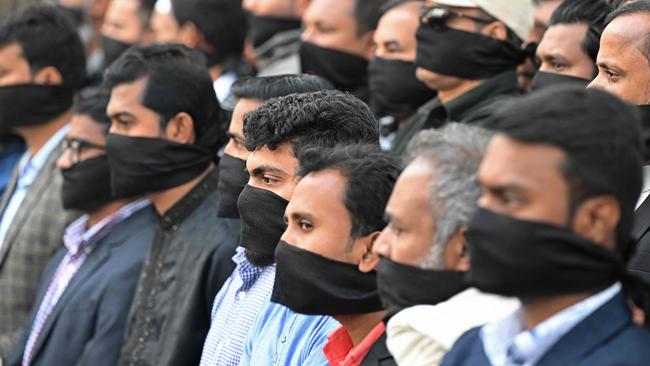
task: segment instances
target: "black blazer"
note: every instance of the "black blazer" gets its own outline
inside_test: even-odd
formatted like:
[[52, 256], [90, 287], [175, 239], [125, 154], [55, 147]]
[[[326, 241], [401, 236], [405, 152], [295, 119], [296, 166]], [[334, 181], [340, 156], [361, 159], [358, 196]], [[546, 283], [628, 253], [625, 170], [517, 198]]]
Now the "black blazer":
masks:
[[393, 366], [397, 365], [392, 356], [389, 352], [386, 345], [386, 332], [377, 340], [364, 359], [360, 366]]
[[[136, 212], [113, 228], [111, 232], [98, 242], [86, 260], [68, 285], [49, 317], [35, 346], [31, 366], [68, 365], [112, 366], [116, 364], [122, 344], [127, 316], [139, 277], [140, 272], [157, 225], [154, 209], [150, 206]], [[19, 341], [14, 349], [13, 356], [8, 365], [19, 366], [25, 349], [28, 335], [31, 330], [35, 315], [54, 273], [68, 250], [64, 247], [55, 256], [47, 267], [40, 285], [35, 303]]]
[[637, 246], [636, 253], [630, 261], [629, 266], [630, 271], [639, 275], [644, 278], [650, 284], [650, 197], [648, 197], [635, 212], [635, 224], [633, 228], [633, 237], [637, 242]]

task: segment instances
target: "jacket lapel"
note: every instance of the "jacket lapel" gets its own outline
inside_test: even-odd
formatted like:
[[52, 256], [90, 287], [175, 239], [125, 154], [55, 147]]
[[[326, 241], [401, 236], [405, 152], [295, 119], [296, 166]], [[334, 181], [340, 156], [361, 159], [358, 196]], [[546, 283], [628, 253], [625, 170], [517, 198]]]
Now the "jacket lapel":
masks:
[[650, 228], [650, 196], [644, 200], [644, 201], [639, 208], [635, 211], [635, 222], [634, 226], [633, 231], [634, 238], [638, 241]]
[[610, 338], [622, 328], [628, 325], [631, 321], [631, 317], [624, 298], [623, 292], [619, 292], [616, 296], [598, 309], [561, 338], [545, 355], [537, 365], [542, 366], [575, 365], [595, 349], [601, 346], [603, 342]]
[[392, 356], [389, 352], [386, 345], [386, 333], [384, 332], [381, 337], [377, 340], [368, 353], [362, 362], [360, 366], [374, 366], [388, 364], [394, 365], [396, 364], [393, 360]]
[[54, 174], [59, 174], [56, 167], [56, 162], [62, 152], [62, 144], [60, 144], [50, 155], [26, 194], [24, 199], [10, 227], [7, 232], [4, 242], [0, 251], [0, 268], [6, 258], [12, 244], [20, 230], [29, 216], [38, 205], [43, 197], [43, 191], [47, 188], [51, 181]]
[[0, 218], [4, 212], [15, 189], [17, 185], [19, 173], [19, 167], [21, 158], [16, 165], [13, 170], [12, 175], [8, 183], [2, 198], [0, 202]]

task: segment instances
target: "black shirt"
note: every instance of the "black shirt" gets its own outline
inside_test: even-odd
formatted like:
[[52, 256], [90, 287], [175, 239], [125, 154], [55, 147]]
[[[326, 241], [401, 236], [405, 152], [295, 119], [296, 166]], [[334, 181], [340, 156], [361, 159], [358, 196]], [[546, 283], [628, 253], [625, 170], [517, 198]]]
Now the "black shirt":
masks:
[[203, 343], [209, 329], [212, 303], [216, 294], [234, 269], [234, 264], [231, 260], [239, 239], [239, 220], [217, 218], [218, 195], [217, 191], [218, 173], [214, 170], [160, 218], [160, 227], [157, 231], [140, 278], [130, 315], [119, 365], [199, 365]]

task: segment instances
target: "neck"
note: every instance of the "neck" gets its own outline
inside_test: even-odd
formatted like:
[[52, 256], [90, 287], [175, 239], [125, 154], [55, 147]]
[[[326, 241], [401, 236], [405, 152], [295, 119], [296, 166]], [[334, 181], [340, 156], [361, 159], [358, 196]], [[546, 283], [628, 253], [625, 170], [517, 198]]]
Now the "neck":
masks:
[[214, 165], [210, 163], [210, 166], [201, 174], [189, 182], [173, 188], [164, 191], [149, 193], [147, 195], [156, 209], [159, 215], [163, 215], [186, 195], [195, 187], [214, 169]]
[[355, 347], [359, 345], [386, 315], [386, 311], [379, 311], [380, 312], [350, 315], [342, 315], [333, 317], [347, 330], [354, 346]]
[[22, 127], [18, 129], [19, 134], [24, 138], [32, 156], [36, 155], [52, 136], [70, 121], [71, 117], [71, 113], [69, 111], [61, 116], [43, 125], [27, 127]]
[[224, 71], [219, 65], [216, 65], [209, 68], [209, 72], [211, 77], [213, 81], [215, 81], [223, 75]]
[[92, 227], [107, 217], [116, 212], [127, 204], [133, 201], [135, 199], [125, 199], [113, 201], [92, 212], [88, 214], [88, 228]]
[[589, 293], [581, 293], [554, 297], [526, 302], [522, 305], [523, 321], [526, 329], [532, 329], [539, 324], [556, 314], [576, 304], [592, 295]]
[[446, 90], [442, 90], [438, 91], [438, 97], [440, 101], [444, 104], [449, 102], [455, 99], [469, 91], [477, 87], [483, 83], [483, 80], [463, 80], [459, 85], [454, 88]]

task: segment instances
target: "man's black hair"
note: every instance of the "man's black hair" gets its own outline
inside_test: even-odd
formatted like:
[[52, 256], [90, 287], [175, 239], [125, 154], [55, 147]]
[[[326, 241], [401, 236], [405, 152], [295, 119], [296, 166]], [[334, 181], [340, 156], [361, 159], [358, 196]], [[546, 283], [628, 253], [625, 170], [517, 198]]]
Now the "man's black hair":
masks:
[[198, 30], [202, 33], [206, 40], [213, 48], [214, 61], [218, 64], [228, 61], [235, 62], [241, 60], [247, 29], [246, 25], [247, 19], [240, 0], [172, 0], [172, 9], [174, 16], [181, 26], [189, 22], [195, 25]]
[[612, 11], [613, 7], [610, 0], [564, 0], [553, 13], [550, 20], [549, 26], [564, 24], [576, 24], [583, 23], [588, 26], [587, 30], [581, 45], [583, 50], [594, 61], [594, 72], [597, 73], [596, 62], [600, 44], [600, 38], [605, 25], [605, 19], [608, 13]]
[[110, 98], [110, 90], [99, 87], [91, 87], [81, 91], [76, 95], [72, 111], [73, 115], [82, 115], [90, 117], [95, 123], [101, 124], [106, 126], [107, 133], [111, 124], [111, 120], [107, 115], [106, 111]]
[[343, 200], [344, 205], [350, 214], [351, 222], [351, 237], [355, 238], [365, 236], [377, 231], [382, 231], [386, 224], [383, 214], [395, 183], [402, 169], [402, 165], [400, 159], [388, 152], [383, 152], [375, 145], [358, 145], [340, 145], [333, 148], [309, 148], [302, 151], [299, 157], [300, 163], [298, 175], [303, 177], [309, 174], [329, 170], [336, 170], [347, 179]]
[[104, 75], [105, 87], [112, 89], [120, 85], [132, 83], [142, 79], [146, 80], [146, 86], [142, 96], [142, 105], [157, 113], [161, 119], [161, 125], [163, 129], [171, 119], [181, 112], [187, 113], [193, 118], [195, 138], [194, 144], [214, 149], [220, 138], [218, 124], [222, 118], [211, 78], [205, 65], [205, 58], [197, 51], [178, 44], [135, 45], [117, 59], [106, 71]]
[[[605, 21], [605, 26], [606, 26], [618, 17], [623, 16], [644, 13], [650, 15], [650, 0], [638, 0], [625, 3], [609, 13]], [[640, 39], [638, 44], [640, 50], [648, 60], [650, 64], [650, 31], [644, 35], [643, 39]]]
[[60, 73], [63, 79], [63, 85], [75, 90], [81, 88], [86, 80], [86, 71], [84, 47], [74, 27], [65, 15], [61, 13], [53, 6], [37, 6], [28, 9], [9, 18], [0, 27], [0, 48], [16, 44], [21, 47], [23, 56], [29, 65], [32, 76], [47, 67], [55, 67]]
[[354, 15], [357, 21], [358, 26], [357, 29], [357, 34], [360, 36], [368, 32], [373, 31], [377, 28], [378, 23], [384, 11], [384, 7], [389, 0], [355, 0], [355, 6]]
[[333, 90], [334, 86], [330, 82], [315, 75], [303, 74], [289, 74], [285, 75], [281, 75], [265, 77], [245, 77], [238, 80], [231, 86], [231, 93], [238, 98], [257, 99], [263, 101], [296, 93], [304, 93], [328, 90]]
[[550, 145], [560, 149], [567, 155], [562, 170], [569, 185], [571, 217], [581, 203], [590, 198], [605, 195], [612, 195], [620, 204], [621, 218], [617, 227], [617, 249], [626, 261], [630, 253], [629, 242], [635, 207], [642, 185], [642, 155], [640, 117], [638, 111], [612, 95], [603, 91], [563, 85], [546, 89], [505, 103], [492, 116], [489, 124], [498, 131], [517, 141]]
[[279, 145], [287, 143], [293, 146], [294, 155], [298, 156], [299, 151], [306, 146], [327, 147], [332, 147], [338, 144], [365, 143], [378, 145], [379, 135], [379, 126], [368, 106], [355, 96], [335, 90], [308, 93], [294, 94], [269, 100], [257, 109], [246, 114], [244, 118], [244, 133], [248, 150], [253, 151], [266, 147], [274, 151]]

